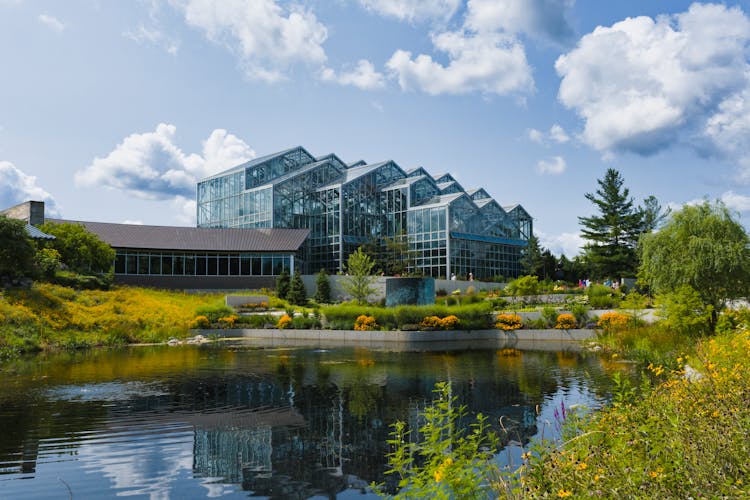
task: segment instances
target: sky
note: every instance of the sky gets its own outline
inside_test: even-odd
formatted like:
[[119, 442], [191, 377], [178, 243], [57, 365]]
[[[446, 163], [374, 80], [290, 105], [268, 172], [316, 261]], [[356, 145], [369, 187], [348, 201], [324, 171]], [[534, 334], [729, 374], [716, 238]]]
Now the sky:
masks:
[[534, 232], [555, 255], [576, 256], [582, 243], [578, 218], [596, 213], [584, 193], [592, 193], [608, 168], [619, 170], [636, 203], [653, 194], [665, 208], [720, 198], [747, 228], [750, 220], [750, 0], [717, 4], [675, 1], [597, 0], [263, 0], [64, 1], [0, 0], [0, 208], [31, 199], [46, 201], [50, 214], [73, 220], [194, 226], [196, 181], [255, 157], [300, 145], [316, 156], [334, 152], [346, 162], [393, 160], [404, 169], [422, 166], [432, 174], [451, 173], [465, 189], [483, 187], [502, 205], [520, 204], [534, 217]]

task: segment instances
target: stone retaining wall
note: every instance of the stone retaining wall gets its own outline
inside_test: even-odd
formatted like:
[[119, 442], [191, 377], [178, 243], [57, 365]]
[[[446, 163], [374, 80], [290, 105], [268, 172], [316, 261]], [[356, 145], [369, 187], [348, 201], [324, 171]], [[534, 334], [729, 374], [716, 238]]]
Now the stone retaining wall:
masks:
[[596, 338], [595, 330], [588, 329], [562, 330], [551, 329], [543, 330], [520, 330], [509, 332], [498, 330], [452, 331], [370, 331], [334, 330], [223, 329], [209, 329], [195, 332], [207, 336], [212, 335], [241, 340], [242, 345], [261, 347], [364, 347], [394, 350], [438, 350], [491, 349], [513, 348], [522, 350], [577, 351], [581, 350], [580, 341]]

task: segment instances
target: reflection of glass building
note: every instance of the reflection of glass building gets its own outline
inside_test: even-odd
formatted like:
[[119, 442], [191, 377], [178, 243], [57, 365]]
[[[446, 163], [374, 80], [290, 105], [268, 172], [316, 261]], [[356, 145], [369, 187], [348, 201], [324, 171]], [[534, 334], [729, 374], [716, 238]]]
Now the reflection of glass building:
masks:
[[197, 219], [199, 228], [302, 228], [311, 230], [305, 245], [306, 272], [314, 272], [321, 268], [334, 272], [340, 271], [348, 255], [361, 245], [374, 243], [385, 249], [387, 242], [397, 242], [390, 247], [402, 248], [410, 270], [434, 277], [467, 276], [470, 272], [480, 279], [494, 276], [515, 277], [520, 273], [519, 258], [532, 232], [532, 218], [520, 205], [502, 207], [483, 189], [466, 190], [449, 174], [431, 176], [422, 167], [405, 171], [392, 160], [370, 164], [363, 161], [347, 164], [333, 154], [315, 158], [301, 146], [250, 161], [199, 182], [197, 192]]

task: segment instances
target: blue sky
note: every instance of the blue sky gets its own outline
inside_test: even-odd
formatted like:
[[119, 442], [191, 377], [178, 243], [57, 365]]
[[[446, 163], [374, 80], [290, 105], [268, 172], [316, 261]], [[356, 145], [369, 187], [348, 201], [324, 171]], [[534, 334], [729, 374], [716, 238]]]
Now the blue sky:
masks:
[[65, 1], [0, 0], [0, 207], [30, 199], [43, 199], [62, 217], [78, 220], [194, 225], [196, 180], [257, 156], [301, 144], [316, 156], [335, 151], [344, 161], [393, 159], [404, 168], [423, 166], [432, 173], [451, 172], [465, 188], [482, 186], [503, 205], [520, 203], [535, 217], [535, 231], [556, 254], [574, 255], [580, 243], [578, 217], [594, 213], [585, 196], [609, 167], [619, 169], [637, 202], [653, 193], [663, 205], [676, 207], [705, 198], [721, 199], [747, 223], [750, 209], [750, 2], [716, 4], [673, 1], [513, 0], [321, 0], [290, 2], [278, 0]]

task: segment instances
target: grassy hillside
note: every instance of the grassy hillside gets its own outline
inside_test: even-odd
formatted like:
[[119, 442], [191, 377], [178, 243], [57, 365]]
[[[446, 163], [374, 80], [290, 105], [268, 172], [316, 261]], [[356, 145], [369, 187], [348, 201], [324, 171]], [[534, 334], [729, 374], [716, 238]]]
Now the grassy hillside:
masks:
[[77, 291], [63, 286], [39, 283], [28, 289], [6, 290], [0, 294], [0, 356], [10, 356], [23, 352], [55, 348], [75, 348], [99, 345], [120, 345], [128, 343], [164, 341], [172, 336], [183, 337], [187, 335], [189, 322], [195, 317], [196, 309], [202, 306], [213, 306], [223, 303], [223, 294], [197, 294], [130, 287], [122, 287], [107, 291], [93, 290]]

